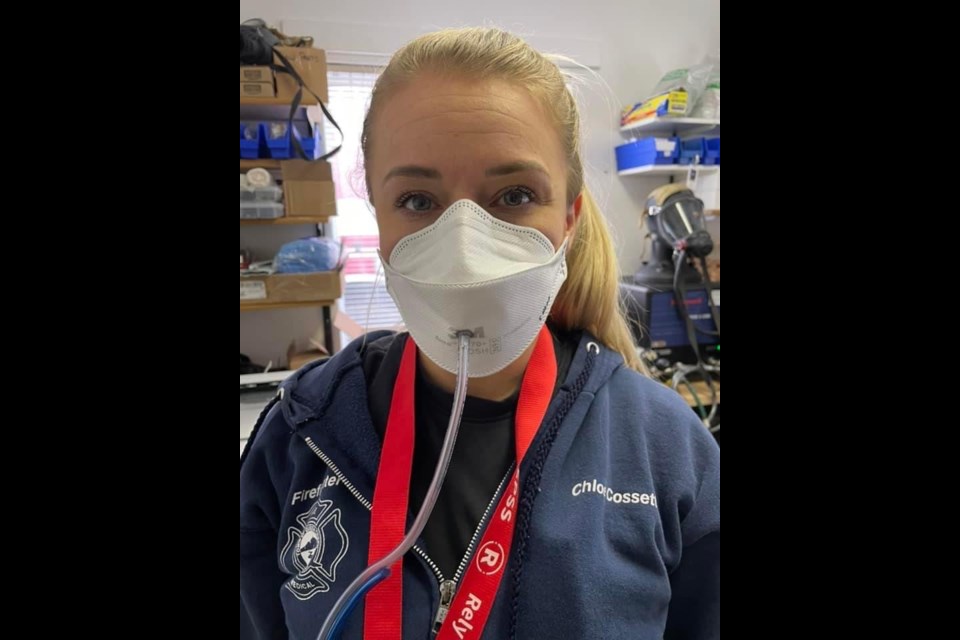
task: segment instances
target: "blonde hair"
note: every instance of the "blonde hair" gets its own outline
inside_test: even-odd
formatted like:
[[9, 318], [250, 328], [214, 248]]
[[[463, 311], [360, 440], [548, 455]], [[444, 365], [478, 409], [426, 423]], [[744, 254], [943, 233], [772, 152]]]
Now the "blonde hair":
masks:
[[568, 256], [569, 275], [555, 302], [551, 317], [558, 326], [567, 330], [586, 330], [611, 349], [621, 354], [630, 368], [644, 372], [635, 341], [623, 311], [619, 288], [620, 269], [606, 221], [584, 183], [584, 173], [580, 142], [580, 115], [575, 101], [558, 66], [518, 37], [495, 28], [465, 28], [440, 31], [419, 37], [396, 53], [376, 84], [364, 126], [362, 144], [365, 157], [370, 153], [370, 125], [378, 109], [386, 103], [391, 89], [426, 71], [467, 74], [480, 79], [495, 78], [513, 81], [530, 92], [552, 116], [567, 154], [568, 172], [567, 204], [571, 206], [582, 193], [583, 197], [580, 218]]

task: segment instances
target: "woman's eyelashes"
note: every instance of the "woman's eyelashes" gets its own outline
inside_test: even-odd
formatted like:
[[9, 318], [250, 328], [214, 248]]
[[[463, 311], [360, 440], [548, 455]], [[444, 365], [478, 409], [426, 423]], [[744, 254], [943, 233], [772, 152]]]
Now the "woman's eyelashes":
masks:
[[515, 186], [509, 188], [501, 193], [495, 201], [493, 206], [508, 209], [516, 209], [524, 207], [530, 204], [539, 203], [539, 199], [534, 191], [524, 186]]
[[421, 192], [407, 192], [400, 196], [395, 203], [395, 207], [399, 209], [404, 209], [413, 214], [421, 214], [429, 212], [438, 206], [431, 195]]
[[[500, 192], [489, 204], [490, 210], [518, 210], [533, 204], [542, 204], [536, 193], [530, 188], [523, 186], [512, 186]], [[437, 209], [441, 206], [435, 197], [428, 193], [419, 191], [411, 191], [403, 194], [396, 199], [394, 207], [398, 209], [403, 209], [412, 214], [423, 214]]]

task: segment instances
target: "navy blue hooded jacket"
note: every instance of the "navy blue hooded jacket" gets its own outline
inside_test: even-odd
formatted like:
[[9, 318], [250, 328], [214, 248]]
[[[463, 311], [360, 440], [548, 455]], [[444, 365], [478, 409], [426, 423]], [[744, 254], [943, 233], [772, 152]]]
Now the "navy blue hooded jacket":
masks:
[[[572, 364], [521, 467], [521, 501], [511, 556], [483, 640], [711, 640], [720, 638], [720, 454], [718, 445], [677, 394], [627, 368], [622, 358], [585, 334]], [[314, 640], [327, 614], [348, 585], [367, 567], [372, 496], [382, 447], [369, 414], [360, 340], [326, 363], [306, 368], [288, 380], [261, 420], [240, 463], [240, 588], [242, 601], [260, 638]], [[441, 588], [460, 578], [441, 574], [421, 544], [407, 556], [404, 573], [403, 639], [431, 639], [441, 604]], [[342, 640], [362, 640], [363, 605], [351, 615]]]

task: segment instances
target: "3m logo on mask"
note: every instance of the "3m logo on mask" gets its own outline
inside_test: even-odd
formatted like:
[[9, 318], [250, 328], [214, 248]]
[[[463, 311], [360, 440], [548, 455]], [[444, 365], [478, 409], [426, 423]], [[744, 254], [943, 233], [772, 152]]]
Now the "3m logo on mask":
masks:
[[[499, 337], [487, 339], [485, 327], [479, 327], [471, 331], [472, 334], [469, 345], [469, 352], [471, 359], [480, 356], [493, 356], [503, 351], [503, 338]], [[458, 332], [464, 329], [457, 330], [450, 328], [448, 338], [454, 345], [459, 341]]]
[[338, 509], [334, 509], [332, 501], [320, 500], [306, 513], [297, 518], [300, 527], [291, 527], [288, 532], [288, 541], [281, 555], [281, 566], [293, 576], [286, 584], [286, 588], [302, 601], [306, 601], [319, 594], [328, 592], [337, 579], [337, 568], [349, 550], [349, 538], [342, 524], [342, 512]]
[[[476, 340], [482, 340], [486, 339], [484, 327], [479, 327], [471, 331], [472, 335], [473, 334], [471, 339]], [[451, 328], [450, 327], [448, 336], [450, 340], [458, 341], [458, 334], [462, 329], [459, 330]]]

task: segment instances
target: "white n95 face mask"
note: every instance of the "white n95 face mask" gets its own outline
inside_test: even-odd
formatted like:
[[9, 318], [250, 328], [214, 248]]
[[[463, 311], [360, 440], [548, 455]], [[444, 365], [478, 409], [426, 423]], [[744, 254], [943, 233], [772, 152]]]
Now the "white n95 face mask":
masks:
[[485, 377], [499, 372], [518, 359], [535, 340], [548, 317], [559, 290], [567, 278], [566, 243], [557, 252], [547, 237], [535, 229], [509, 224], [496, 218], [472, 201], [462, 200], [453, 204], [433, 225], [400, 241], [387, 261], [383, 258], [387, 288], [398, 307], [407, 328], [418, 346], [429, 359], [448, 372], [457, 373], [458, 355], [457, 332], [467, 330], [475, 334], [470, 343], [469, 378]]

